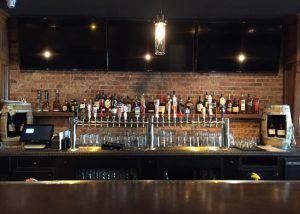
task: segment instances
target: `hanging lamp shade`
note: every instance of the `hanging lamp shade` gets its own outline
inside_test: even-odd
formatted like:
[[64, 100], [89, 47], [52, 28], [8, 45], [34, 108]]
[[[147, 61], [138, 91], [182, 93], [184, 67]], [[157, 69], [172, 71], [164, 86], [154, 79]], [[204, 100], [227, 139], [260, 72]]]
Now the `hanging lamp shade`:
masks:
[[167, 21], [166, 21], [162, 12], [163, 11], [160, 11], [155, 21], [155, 55], [165, 55], [165, 51], [166, 35], [166, 29]]

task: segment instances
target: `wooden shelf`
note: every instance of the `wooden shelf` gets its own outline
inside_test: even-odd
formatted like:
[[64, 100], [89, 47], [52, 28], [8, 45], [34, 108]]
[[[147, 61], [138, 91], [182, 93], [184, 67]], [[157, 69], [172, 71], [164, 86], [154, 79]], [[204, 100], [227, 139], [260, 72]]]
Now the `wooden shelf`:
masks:
[[[260, 114], [224, 114], [225, 119], [226, 118], [235, 119], [261, 119], [262, 117], [262, 115]], [[218, 114], [218, 118], [219, 118], [222, 116]]]
[[36, 117], [74, 117], [75, 115], [75, 113], [73, 112], [33, 112], [33, 116]]
[[[38, 117], [74, 117], [76, 113], [72, 112], [33, 112], [33, 116]], [[260, 114], [225, 114], [224, 116], [225, 118], [236, 119], [261, 119], [262, 115]], [[129, 113], [128, 116], [128, 118], [135, 118], [134, 113]], [[145, 117], [147, 118], [148, 117], [155, 114], [151, 113], [146, 113]], [[217, 117], [220, 118], [221, 118], [221, 114], [218, 114]], [[103, 118], [105, 118], [107, 114], [103, 114]], [[196, 113], [195, 118], [198, 117]], [[165, 113], [165, 119], [167, 115]], [[110, 115], [109, 117], [111, 118], [111, 114], [108, 115]], [[160, 113], [160, 117], [161, 119], [161, 115]], [[173, 115], [172, 113], [171, 118]], [[185, 116], [186, 115], [182, 116], [185, 117]], [[202, 116], [201, 114], [200, 117]], [[189, 117], [191, 117], [190, 115]], [[141, 119], [141, 116], [140, 117]], [[117, 117], [116, 118], [117, 120]]]

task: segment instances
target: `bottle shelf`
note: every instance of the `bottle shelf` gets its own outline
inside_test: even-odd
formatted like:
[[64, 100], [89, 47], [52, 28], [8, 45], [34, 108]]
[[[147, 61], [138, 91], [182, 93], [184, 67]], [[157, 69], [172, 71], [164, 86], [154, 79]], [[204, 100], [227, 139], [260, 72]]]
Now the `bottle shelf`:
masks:
[[[261, 119], [262, 115], [260, 114], [224, 114], [225, 119], [226, 118], [235, 119]], [[219, 114], [216, 116], [219, 118], [222, 116]]]
[[75, 115], [75, 113], [73, 112], [33, 112], [33, 116], [36, 117], [74, 117]]
[[[76, 113], [72, 112], [33, 112], [33, 116], [38, 117], [74, 117]], [[261, 119], [262, 114], [224, 114], [224, 118], [237, 119]], [[135, 118], [134, 113], [128, 113], [128, 119], [133, 118], [133, 119]], [[152, 113], [146, 113], [145, 115], [145, 119], [146, 118], [155, 114]], [[221, 118], [221, 114], [218, 114], [217, 117], [220, 118]], [[103, 114], [103, 118], [105, 118], [106, 114]], [[198, 114], [195, 114], [195, 117], [198, 117]], [[111, 114], [109, 114], [109, 118], [111, 118]], [[165, 115], [165, 119], [167, 117], [166, 113]], [[200, 118], [202, 118], [202, 116], [200, 113]], [[161, 119], [161, 115], [160, 113], [160, 117]], [[191, 117], [191, 115], [188, 116]], [[172, 114], [171, 117], [173, 116]], [[141, 119], [141, 116], [140, 117]], [[117, 118], [116, 119], [117, 121]]]

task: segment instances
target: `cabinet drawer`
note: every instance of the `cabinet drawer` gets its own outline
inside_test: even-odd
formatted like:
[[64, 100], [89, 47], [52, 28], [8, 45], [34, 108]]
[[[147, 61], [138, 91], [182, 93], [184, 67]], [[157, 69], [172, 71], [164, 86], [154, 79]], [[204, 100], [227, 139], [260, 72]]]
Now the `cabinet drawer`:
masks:
[[20, 168], [38, 167], [45, 168], [51, 167], [55, 164], [53, 164], [53, 160], [49, 158], [33, 158], [21, 157], [23, 158], [18, 158], [17, 163], [17, 167]]

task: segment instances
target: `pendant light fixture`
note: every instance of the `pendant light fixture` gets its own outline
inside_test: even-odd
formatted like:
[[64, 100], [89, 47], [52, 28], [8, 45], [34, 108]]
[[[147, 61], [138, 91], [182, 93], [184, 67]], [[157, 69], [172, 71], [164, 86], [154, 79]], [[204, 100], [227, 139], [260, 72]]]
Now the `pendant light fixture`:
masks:
[[14, 8], [16, 3], [16, 0], [6, 0], [8, 8]]
[[162, 10], [161, 9], [155, 21], [155, 55], [165, 55], [165, 51], [166, 33], [166, 26], [167, 22], [164, 17], [164, 15], [162, 12]]

